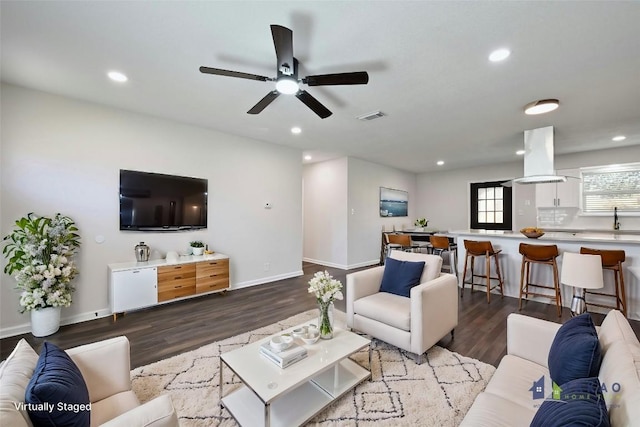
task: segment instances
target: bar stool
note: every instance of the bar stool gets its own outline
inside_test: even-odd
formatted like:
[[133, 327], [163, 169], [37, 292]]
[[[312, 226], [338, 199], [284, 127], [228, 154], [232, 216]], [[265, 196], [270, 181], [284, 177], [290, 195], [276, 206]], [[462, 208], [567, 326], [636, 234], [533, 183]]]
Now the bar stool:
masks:
[[[449, 238], [446, 236], [442, 236], [430, 235], [430, 243], [432, 248], [433, 254], [438, 255], [442, 257], [443, 252], [449, 252], [449, 264], [448, 268], [449, 272], [456, 275], [456, 278], [458, 278], [456, 248], [457, 250], [457, 245], [451, 244]], [[443, 264], [443, 268], [447, 268], [445, 264]]]
[[[522, 307], [523, 293], [526, 300], [530, 295], [549, 298], [556, 303], [558, 315], [561, 318], [562, 310], [562, 299], [560, 291], [560, 284], [556, 259], [560, 255], [556, 245], [534, 245], [523, 243], [519, 244], [519, 253], [523, 255], [522, 260], [519, 299], [519, 311]], [[531, 283], [531, 266], [535, 264], [550, 265], [552, 268], [554, 285], [538, 284]], [[553, 290], [553, 295], [546, 293], [530, 291], [529, 287]]]
[[[498, 255], [502, 250], [495, 251], [490, 241], [478, 241], [464, 240], [464, 244], [466, 251], [463, 278], [461, 292], [461, 299], [463, 296], [465, 284], [470, 284], [472, 293], [475, 285], [483, 286], [483, 283], [474, 283], [474, 277], [483, 277], [486, 281], [487, 302], [490, 303], [490, 291], [498, 287], [503, 298], [503, 282], [498, 261]], [[474, 268], [474, 262], [476, 257], [485, 257], [485, 274], [476, 274]], [[471, 281], [466, 283], [467, 265], [469, 258], [471, 259], [470, 265], [471, 273]], [[492, 257], [495, 263], [496, 276], [492, 278], [490, 263]], [[497, 280], [498, 282], [492, 289], [491, 285], [491, 280]]]
[[601, 250], [581, 247], [580, 252], [582, 254], [600, 255], [602, 260], [602, 266], [603, 270], [608, 270], [613, 271], [615, 290], [615, 294], [611, 294], [607, 293], [585, 290], [585, 295], [596, 295], [615, 298], [616, 302], [616, 307], [597, 303], [587, 302], [585, 299], [585, 304], [600, 307], [620, 310], [626, 318], [628, 317], [627, 312], [626, 294], [625, 290], [622, 264], [626, 258], [625, 250]]

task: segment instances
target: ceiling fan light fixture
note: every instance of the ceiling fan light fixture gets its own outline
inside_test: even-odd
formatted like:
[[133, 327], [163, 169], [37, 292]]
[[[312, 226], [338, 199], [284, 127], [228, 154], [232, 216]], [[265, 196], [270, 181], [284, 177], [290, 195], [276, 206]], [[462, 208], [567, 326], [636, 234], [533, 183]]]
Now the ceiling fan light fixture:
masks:
[[280, 93], [289, 95], [297, 93], [299, 90], [299, 85], [298, 81], [292, 78], [288, 77], [280, 77], [276, 83], [276, 90]]
[[549, 112], [556, 110], [559, 106], [559, 101], [556, 99], [545, 99], [541, 100], [535, 101], [526, 105], [524, 109], [525, 114], [530, 115], [534, 115], [541, 114]]

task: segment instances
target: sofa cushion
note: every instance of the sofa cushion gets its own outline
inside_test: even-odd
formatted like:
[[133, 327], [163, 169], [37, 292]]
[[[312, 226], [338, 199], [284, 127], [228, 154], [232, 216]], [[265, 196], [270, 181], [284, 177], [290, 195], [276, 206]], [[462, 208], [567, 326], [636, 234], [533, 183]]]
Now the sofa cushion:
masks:
[[548, 360], [549, 372], [552, 379], [556, 384], [561, 385], [569, 381], [580, 378], [596, 377], [600, 368], [601, 360], [600, 346], [595, 326], [589, 313], [584, 313], [569, 320], [562, 325], [557, 332], [550, 349]]
[[597, 377], [590, 378], [581, 378], [566, 382], [562, 385], [559, 397], [545, 400], [536, 413], [531, 423], [531, 427], [557, 427], [573, 425], [577, 426], [610, 427], [609, 419], [600, 384]]
[[45, 341], [33, 375], [27, 387], [24, 398], [25, 402], [34, 406], [27, 408], [30, 418], [35, 425], [75, 426], [88, 426], [90, 422], [90, 402], [86, 384], [77, 366], [65, 352], [50, 342]]
[[640, 418], [640, 381], [637, 364], [638, 360], [634, 359], [634, 352], [630, 349], [638, 344], [635, 339], [631, 342], [624, 340], [611, 343], [604, 356], [598, 376], [602, 385], [603, 394], [606, 402], [610, 420], [613, 426], [621, 426], [634, 425]]
[[24, 401], [25, 391], [32, 376], [38, 360], [38, 355], [30, 346], [25, 339], [21, 339], [17, 344], [12, 353], [9, 355], [0, 368], [0, 425], [17, 427], [26, 426], [31, 426], [31, 422], [25, 408], [16, 408], [15, 403]]
[[393, 250], [388, 258], [392, 258], [397, 260], [404, 261], [420, 262], [421, 261], [426, 262], [420, 279], [420, 283], [428, 282], [440, 276], [442, 267], [443, 259], [438, 255], [419, 253], [408, 252], [397, 250]]
[[604, 358], [604, 356], [609, 346], [614, 342], [621, 341], [625, 341], [631, 345], [630, 350], [635, 353], [634, 358], [640, 360], [640, 344], [634, 332], [625, 316], [619, 310], [611, 310], [606, 316], [601, 325], [598, 332], [598, 338], [600, 342], [601, 351]]
[[535, 415], [535, 409], [532, 405], [524, 406], [516, 404], [511, 401], [490, 393], [483, 392], [478, 395], [460, 425], [460, 427], [478, 427], [482, 426], [493, 427], [510, 427], [528, 425]]
[[[528, 360], [512, 355], [505, 355], [501, 360], [497, 370], [491, 378], [484, 392], [490, 393], [512, 402], [521, 406], [527, 407], [534, 411], [546, 397], [550, 395], [552, 388], [548, 370], [544, 367]], [[542, 388], [535, 392], [534, 388], [539, 386]]]
[[419, 284], [425, 264], [424, 260], [420, 262], [400, 261], [392, 258], [388, 258], [385, 263], [385, 267], [380, 288], [380, 292], [386, 292], [409, 298], [411, 288]]
[[403, 297], [385, 292], [379, 292], [372, 295], [356, 300], [353, 304], [354, 313], [369, 318], [405, 331], [410, 331], [410, 306], [411, 302], [410, 298]]

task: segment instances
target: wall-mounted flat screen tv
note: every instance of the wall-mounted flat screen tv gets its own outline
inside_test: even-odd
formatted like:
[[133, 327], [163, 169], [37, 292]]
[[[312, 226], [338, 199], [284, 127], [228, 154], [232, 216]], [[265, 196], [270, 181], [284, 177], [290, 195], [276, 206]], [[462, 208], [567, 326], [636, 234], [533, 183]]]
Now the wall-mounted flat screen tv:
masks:
[[207, 228], [207, 220], [208, 181], [204, 179], [128, 170], [120, 170], [120, 190], [119, 194], [120, 208], [120, 230], [155, 231], [171, 231]]

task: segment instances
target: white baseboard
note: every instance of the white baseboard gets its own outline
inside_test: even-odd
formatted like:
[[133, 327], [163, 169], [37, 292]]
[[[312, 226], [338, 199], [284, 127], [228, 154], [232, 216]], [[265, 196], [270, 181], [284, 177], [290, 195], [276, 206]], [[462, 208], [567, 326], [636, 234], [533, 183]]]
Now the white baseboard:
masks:
[[[95, 311], [77, 314], [61, 318], [61, 326], [78, 323], [95, 319], [109, 316], [112, 314], [110, 309], [106, 308]], [[6, 328], [0, 329], [0, 339], [2, 339], [31, 332], [31, 327], [30, 322]]]
[[346, 265], [342, 264], [338, 264], [326, 261], [313, 259], [311, 258], [303, 257], [303, 261], [334, 268], [338, 268], [344, 270], [349, 270], [368, 266], [377, 265], [380, 263], [379, 259], [371, 260], [353, 264]]
[[268, 277], [233, 284], [230, 290], [232, 290], [254, 286], [268, 283], [286, 279], [296, 277], [302, 276], [304, 274], [302, 270], [297, 271]]

